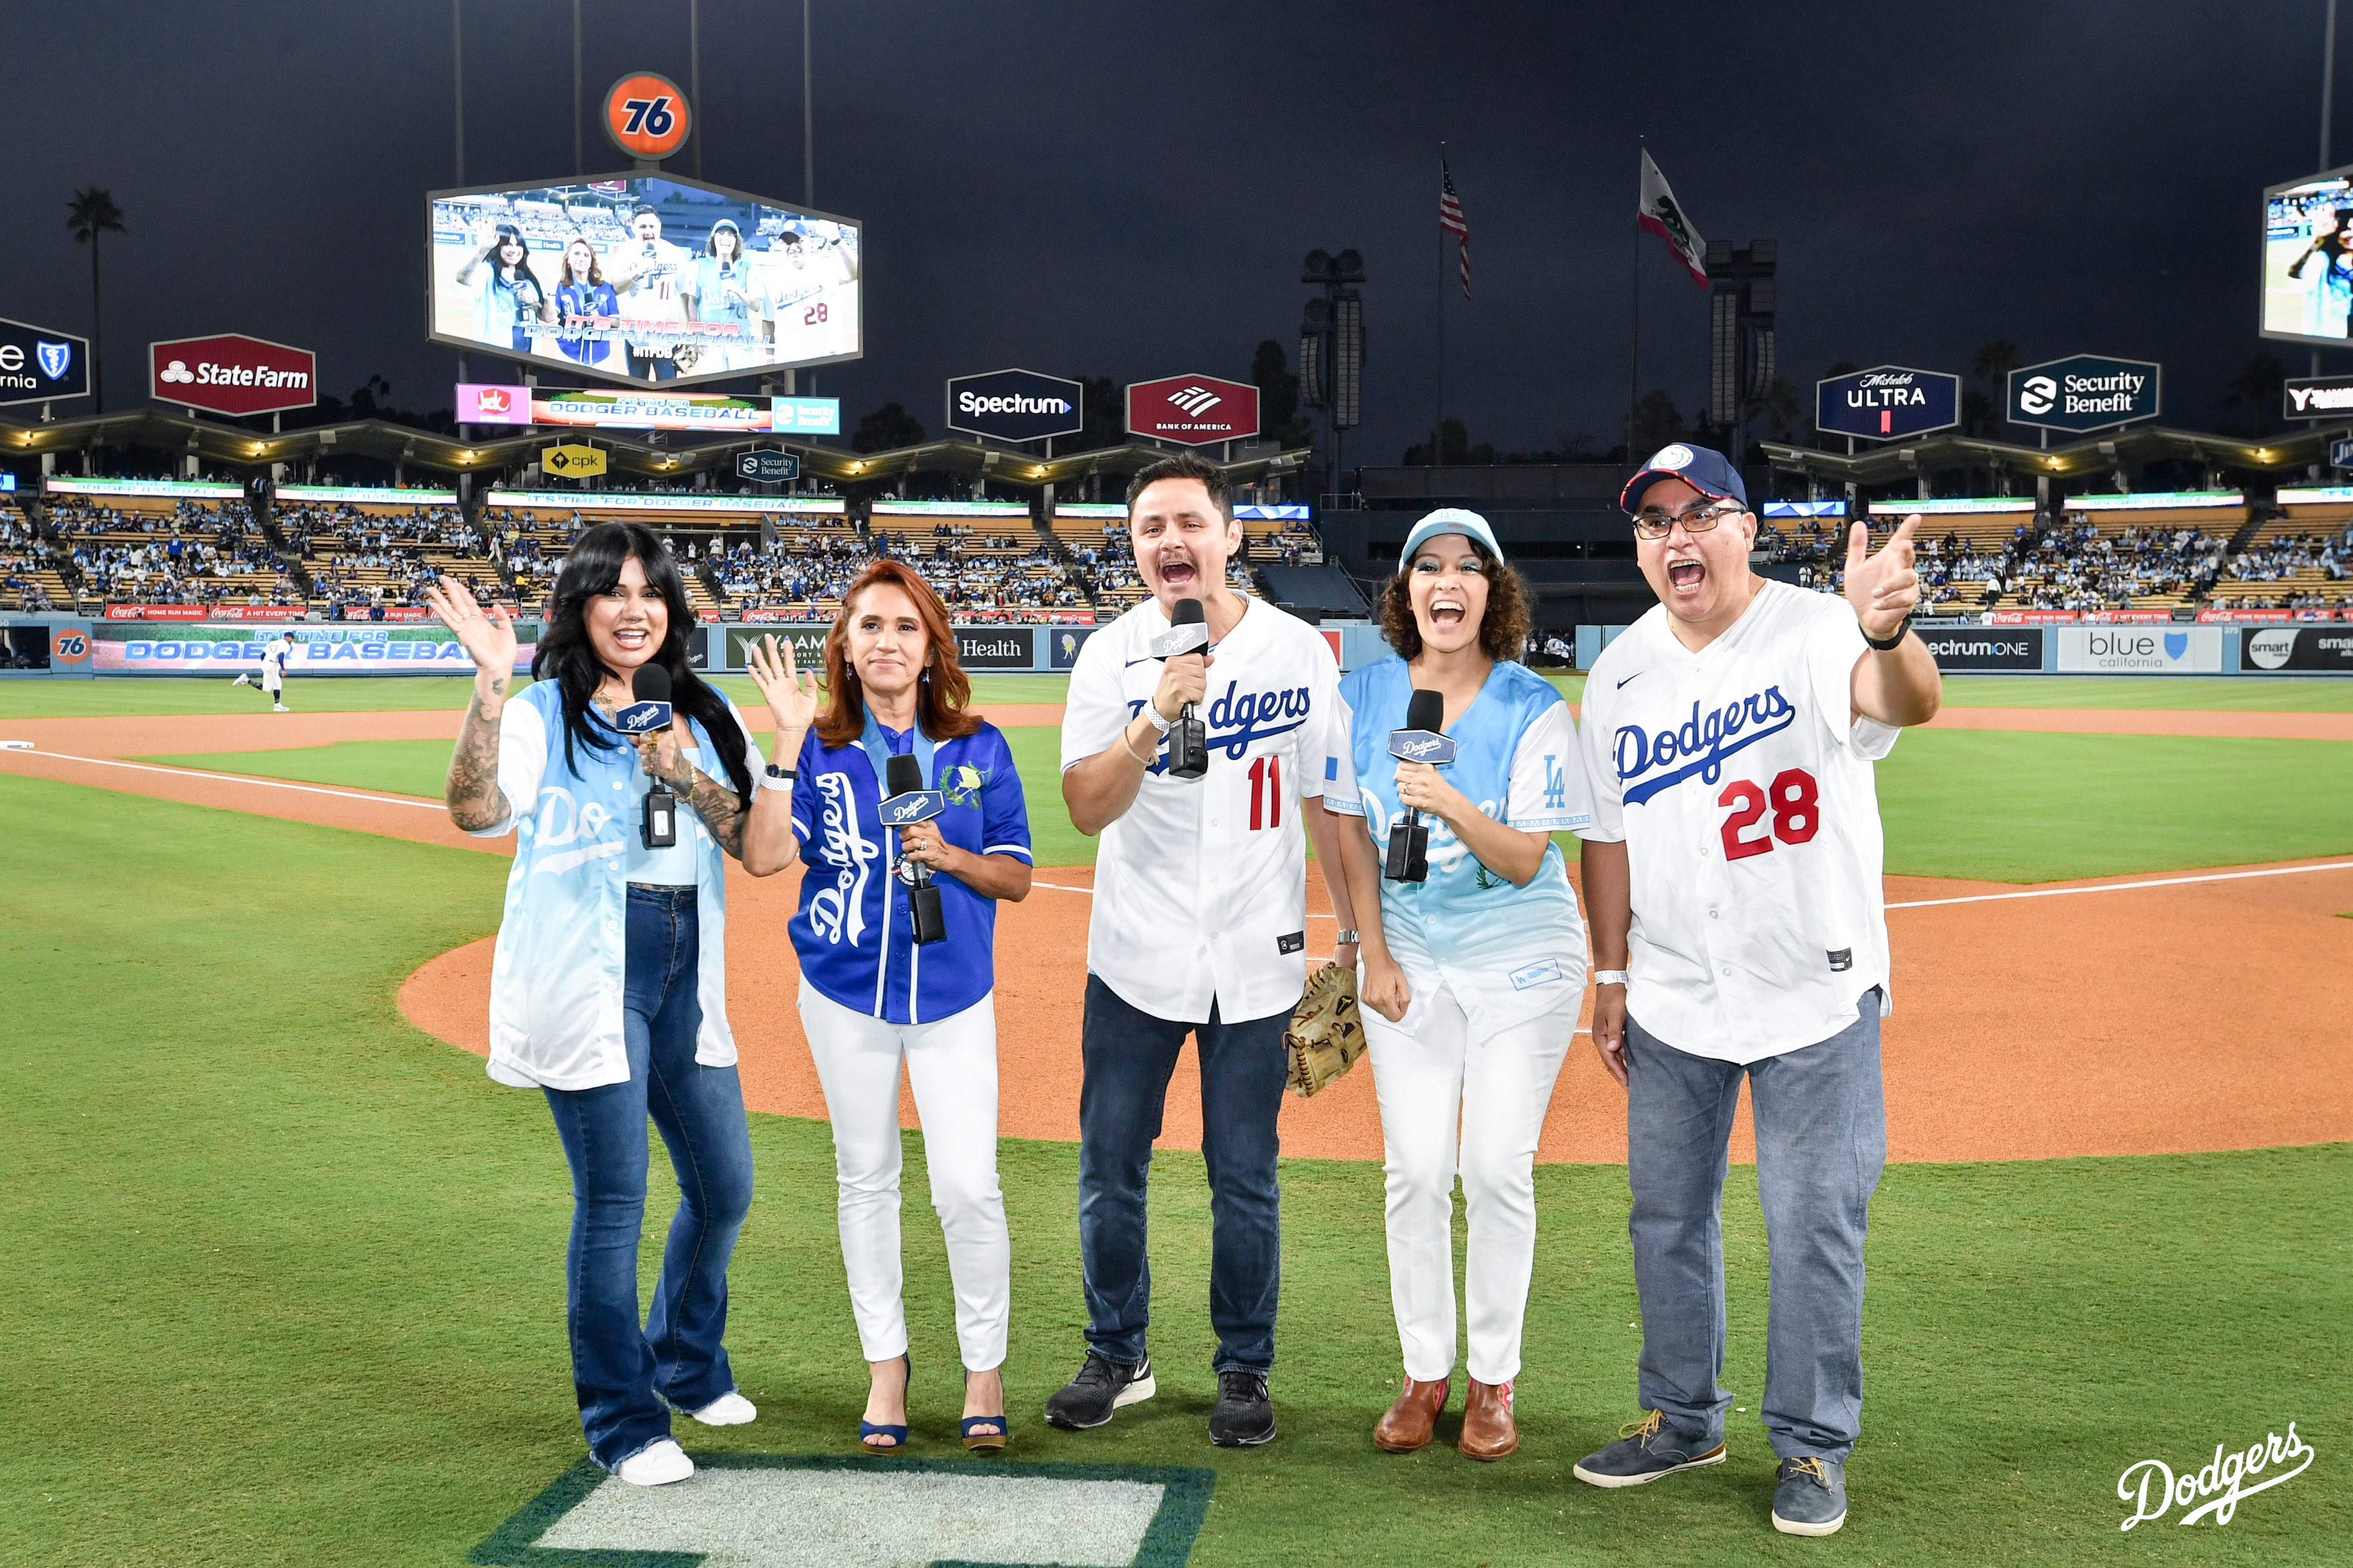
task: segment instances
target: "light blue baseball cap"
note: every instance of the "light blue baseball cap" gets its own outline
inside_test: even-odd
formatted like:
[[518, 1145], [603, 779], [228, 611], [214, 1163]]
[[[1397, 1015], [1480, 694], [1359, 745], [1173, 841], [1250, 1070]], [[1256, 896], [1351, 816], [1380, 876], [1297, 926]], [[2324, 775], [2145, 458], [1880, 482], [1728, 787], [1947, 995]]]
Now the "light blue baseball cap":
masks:
[[1441, 508], [1430, 512], [1416, 522], [1409, 533], [1399, 554], [1400, 570], [1410, 564], [1419, 548], [1432, 538], [1455, 533], [1464, 535], [1483, 550], [1490, 558], [1500, 563], [1505, 558], [1487, 521], [1482, 515], [1461, 508]]

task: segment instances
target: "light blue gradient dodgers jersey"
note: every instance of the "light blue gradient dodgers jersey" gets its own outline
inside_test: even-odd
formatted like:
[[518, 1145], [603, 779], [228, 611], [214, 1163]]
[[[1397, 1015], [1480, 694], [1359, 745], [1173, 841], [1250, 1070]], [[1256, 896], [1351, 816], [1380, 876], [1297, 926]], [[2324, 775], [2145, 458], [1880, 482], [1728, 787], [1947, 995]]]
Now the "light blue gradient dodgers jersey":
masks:
[[[1586, 968], [1585, 931], [1559, 847], [1548, 847], [1535, 879], [1524, 889], [1479, 863], [1444, 821], [1425, 812], [1429, 836], [1429, 879], [1420, 883], [1381, 881], [1385, 940], [1412, 984], [1416, 1005], [1404, 1021], [1411, 1028], [1423, 1001], [1441, 980], [1452, 991], [1476, 1030], [1491, 1031], [1581, 1003]], [[1519, 662], [1497, 662], [1474, 701], [1448, 731], [1459, 749], [1441, 774], [1490, 817], [1526, 832], [1578, 831], [1592, 825], [1591, 797], [1569, 708], [1557, 689]], [[1407, 661], [1393, 656], [1346, 675], [1340, 687], [1360, 796], [1354, 809], [1337, 795], [1326, 798], [1327, 810], [1362, 814], [1378, 853], [1403, 811], [1396, 792], [1397, 763], [1387, 749], [1390, 731], [1404, 727], [1413, 685]]]

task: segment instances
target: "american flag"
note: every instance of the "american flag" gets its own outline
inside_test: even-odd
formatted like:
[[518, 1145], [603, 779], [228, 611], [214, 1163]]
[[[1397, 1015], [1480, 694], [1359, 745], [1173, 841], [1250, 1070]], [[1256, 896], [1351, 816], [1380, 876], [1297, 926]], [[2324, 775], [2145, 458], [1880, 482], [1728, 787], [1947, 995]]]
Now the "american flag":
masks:
[[1472, 298], [1469, 251], [1469, 232], [1466, 220], [1443, 155], [1441, 155], [1441, 193], [1440, 209], [1440, 230], [1457, 235], [1460, 239], [1460, 268], [1461, 287], [1466, 301]]

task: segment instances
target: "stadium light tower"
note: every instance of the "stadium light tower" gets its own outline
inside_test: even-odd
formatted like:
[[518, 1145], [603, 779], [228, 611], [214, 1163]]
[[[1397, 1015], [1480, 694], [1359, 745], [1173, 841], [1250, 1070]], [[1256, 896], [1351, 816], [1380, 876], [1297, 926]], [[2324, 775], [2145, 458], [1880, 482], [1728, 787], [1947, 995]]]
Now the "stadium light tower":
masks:
[[1737, 250], [1725, 241], [1709, 241], [1704, 264], [1711, 285], [1711, 344], [1710, 421], [1725, 431], [1731, 462], [1738, 468], [1745, 458], [1746, 422], [1752, 404], [1762, 397], [1775, 376], [1775, 316], [1777, 301], [1777, 243], [1765, 238]]
[[1299, 372], [1303, 398], [1308, 406], [1324, 410], [1330, 436], [1332, 480], [1336, 487], [1342, 471], [1343, 432], [1361, 424], [1361, 376], [1364, 354], [1364, 331], [1360, 284], [1366, 279], [1360, 253], [1351, 247], [1334, 255], [1319, 248], [1310, 253], [1304, 260], [1302, 282], [1322, 287], [1322, 297], [1309, 300], [1302, 327]]

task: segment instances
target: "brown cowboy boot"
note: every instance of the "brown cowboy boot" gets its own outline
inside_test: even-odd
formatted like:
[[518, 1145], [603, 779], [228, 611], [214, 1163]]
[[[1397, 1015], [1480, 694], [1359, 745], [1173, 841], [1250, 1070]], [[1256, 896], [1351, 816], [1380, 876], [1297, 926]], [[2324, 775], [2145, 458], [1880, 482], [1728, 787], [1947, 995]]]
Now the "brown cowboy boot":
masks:
[[1459, 1447], [1465, 1458], [1483, 1461], [1498, 1460], [1514, 1452], [1520, 1444], [1513, 1410], [1513, 1384], [1487, 1384], [1473, 1378], [1467, 1381], [1466, 1410]]
[[1403, 1391], [1377, 1425], [1372, 1438], [1376, 1447], [1387, 1452], [1402, 1454], [1417, 1451], [1431, 1441], [1436, 1419], [1445, 1407], [1450, 1391], [1450, 1381], [1418, 1382], [1409, 1376], [1404, 1381]]

